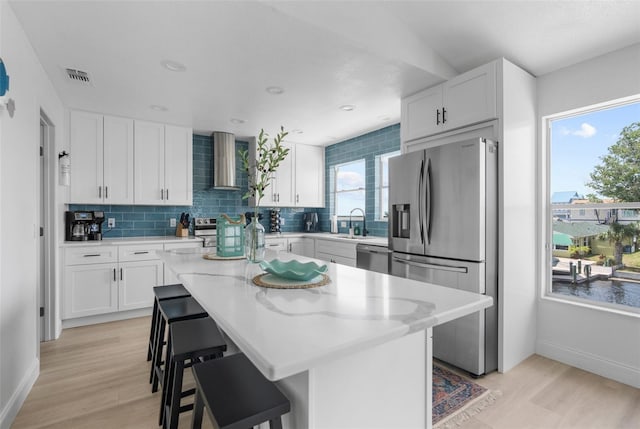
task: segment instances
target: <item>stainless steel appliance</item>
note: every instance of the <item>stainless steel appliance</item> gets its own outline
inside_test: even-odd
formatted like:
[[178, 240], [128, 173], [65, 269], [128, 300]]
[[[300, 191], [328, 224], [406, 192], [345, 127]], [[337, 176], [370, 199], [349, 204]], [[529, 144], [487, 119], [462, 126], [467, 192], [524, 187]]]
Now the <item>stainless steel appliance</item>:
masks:
[[65, 211], [65, 241], [72, 241], [102, 240], [102, 224], [104, 221], [104, 211]]
[[194, 224], [194, 236], [203, 238], [203, 247], [216, 247], [216, 218], [194, 218], [193, 222]]
[[389, 274], [389, 268], [391, 252], [387, 247], [360, 243], [356, 247], [357, 254], [356, 261], [356, 267], [386, 274]]
[[479, 376], [497, 368], [497, 144], [489, 139], [473, 137], [459, 141], [431, 142], [428, 149], [389, 159], [390, 179], [389, 204], [390, 219], [389, 226], [390, 247], [392, 251], [391, 274], [449, 287], [492, 296], [495, 302], [491, 308], [436, 327], [433, 332], [433, 353], [435, 357]]
[[303, 232], [317, 232], [319, 227], [318, 222], [318, 212], [304, 212], [303, 215]]

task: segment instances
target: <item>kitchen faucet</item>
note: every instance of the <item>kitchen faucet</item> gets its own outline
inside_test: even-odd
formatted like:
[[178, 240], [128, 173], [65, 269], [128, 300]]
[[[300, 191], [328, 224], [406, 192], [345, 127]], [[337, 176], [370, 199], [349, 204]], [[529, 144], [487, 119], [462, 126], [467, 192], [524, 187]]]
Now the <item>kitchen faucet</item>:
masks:
[[352, 215], [354, 211], [358, 210], [362, 213], [363, 221], [362, 236], [364, 237], [366, 236], [368, 232], [366, 228], [366, 219], [365, 212], [360, 208], [355, 208], [351, 210], [349, 217], [349, 228], [351, 231], [352, 225]]

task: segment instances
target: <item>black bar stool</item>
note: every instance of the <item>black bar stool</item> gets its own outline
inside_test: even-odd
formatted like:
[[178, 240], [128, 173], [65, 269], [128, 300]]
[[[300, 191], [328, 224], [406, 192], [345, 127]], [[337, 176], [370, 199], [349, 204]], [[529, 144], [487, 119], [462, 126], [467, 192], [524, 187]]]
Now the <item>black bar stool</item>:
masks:
[[207, 317], [207, 313], [193, 297], [180, 298], [158, 301], [159, 316], [156, 322], [156, 338], [153, 350], [153, 356], [150, 374], [150, 382], [152, 385], [152, 392], [157, 392], [159, 382], [163, 381], [162, 356], [166, 326], [178, 321], [190, 320]]
[[202, 424], [203, 408], [206, 407], [212, 420], [216, 422], [219, 429], [246, 429], [264, 422], [269, 421], [271, 429], [278, 429], [282, 428], [281, 416], [290, 411], [290, 402], [281, 392], [275, 384], [266, 379], [244, 354], [240, 353], [222, 358], [195, 364], [192, 368], [196, 384], [196, 393], [192, 421], [192, 429], [200, 429]]
[[179, 413], [193, 409], [193, 404], [180, 406], [181, 398], [194, 394], [196, 389], [190, 389], [186, 391], [182, 391], [184, 369], [189, 367], [197, 362], [222, 357], [227, 348], [223, 336], [214, 320], [209, 317], [204, 318], [170, 323], [165, 360], [165, 365], [162, 400], [160, 409], [159, 424], [165, 428], [178, 429]]
[[187, 297], [191, 296], [191, 295], [182, 284], [172, 284], [174, 285], [157, 286], [153, 288], [154, 298], [154, 304], [153, 308], [147, 357], [147, 361], [151, 361], [153, 357], [154, 343], [155, 345], [156, 325], [159, 315], [158, 302], [163, 300]]

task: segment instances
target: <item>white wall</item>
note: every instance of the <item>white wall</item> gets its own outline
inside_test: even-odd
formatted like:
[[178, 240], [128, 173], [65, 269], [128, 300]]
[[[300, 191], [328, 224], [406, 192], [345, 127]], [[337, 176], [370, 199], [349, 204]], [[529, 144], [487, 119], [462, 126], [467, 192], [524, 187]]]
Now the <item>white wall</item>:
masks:
[[9, 427], [39, 372], [37, 309], [37, 249], [36, 226], [39, 222], [38, 211], [37, 181], [39, 165], [39, 138], [40, 108], [46, 113], [56, 126], [56, 141], [61, 143], [64, 120], [63, 106], [38, 61], [18, 21], [6, 0], [0, 0], [0, 54], [10, 74], [10, 89], [5, 98], [10, 97], [16, 101], [16, 115], [10, 119], [5, 109], [0, 112], [0, 429]]
[[[563, 362], [640, 388], [640, 317], [614, 313], [592, 308], [577, 306], [540, 297], [538, 305], [538, 329], [536, 351], [540, 354]], [[539, 123], [542, 129], [542, 117], [582, 107], [640, 94], [640, 43], [630, 47], [542, 76], [538, 78], [538, 103]], [[547, 268], [540, 264], [540, 280], [545, 278]], [[544, 157], [542, 132], [539, 141], [540, 154]], [[544, 231], [543, 213], [540, 209], [540, 230]], [[542, 252], [539, 260], [544, 261], [545, 257]], [[541, 175], [539, 183], [546, 182]], [[543, 231], [540, 236], [544, 241]], [[538, 248], [543, 249], [542, 243]]]

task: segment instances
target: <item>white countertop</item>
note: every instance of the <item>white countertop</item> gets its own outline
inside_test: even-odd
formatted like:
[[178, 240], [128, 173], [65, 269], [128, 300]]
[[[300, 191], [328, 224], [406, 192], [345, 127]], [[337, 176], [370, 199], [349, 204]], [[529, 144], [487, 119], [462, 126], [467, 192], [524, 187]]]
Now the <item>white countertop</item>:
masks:
[[289, 238], [306, 237], [316, 239], [323, 239], [354, 243], [357, 244], [367, 244], [387, 247], [388, 241], [387, 237], [371, 236], [361, 237], [363, 236], [355, 236], [351, 238], [346, 234], [334, 234], [325, 232], [311, 233], [285, 232], [287, 233], [270, 233], [266, 234], [266, 238]]
[[142, 244], [147, 244], [183, 242], [202, 242], [202, 238], [193, 236], [186, 237], [166, 236], [154, 236], [152, 237], [128, 237], [106, 238], [102, 240], [72, 241], [65, 241], [60, 244], [61, 247], [82, 246], [94, 246], [117, 245]]
[[[325, 286], [307, 289], [287, 290], [258, 287], [247, 281], [247, 271], [253, 267], [250, 278], [257, 273], [255, 264], [249, 265], [245, 260], [225, 261], [204, 260], [201, 255], [208, 249], [184, 249], [157, 253], [232, 340], [270, 380], [278, 380], [309, 369], [327, 360], [345, 356], [466, 315], [491, 306], [493, 300], [489, 297], [336, 264], [329, 264], [328, 274], [332, 282]], [[300, 256], [279, 253], [279, 259], [294, 258], [301, 260], [311, 260]], [[272, 260], [276, 254], [268, 252], [266, 260]]]

